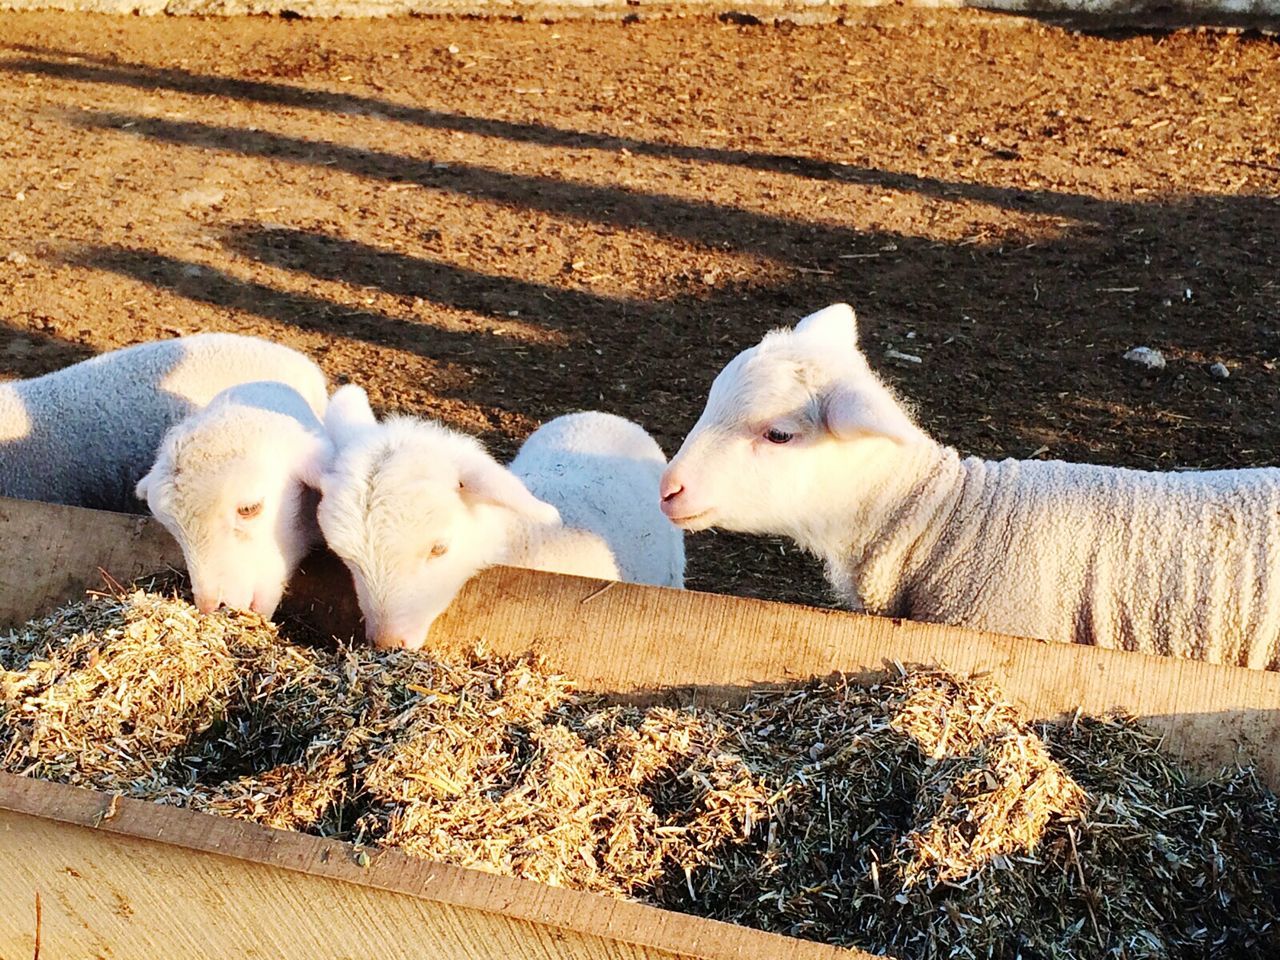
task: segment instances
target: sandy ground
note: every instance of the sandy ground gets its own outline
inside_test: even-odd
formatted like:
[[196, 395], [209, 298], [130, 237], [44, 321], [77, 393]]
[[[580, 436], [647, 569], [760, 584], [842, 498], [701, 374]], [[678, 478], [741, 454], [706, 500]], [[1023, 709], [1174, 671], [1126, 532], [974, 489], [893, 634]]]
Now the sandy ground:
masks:
[[[883, 12], [852, 26], [780, 27], [701, 21], [548, 24], [437, 20], [334, 22], [114, 18], [55, 14], [0, 14], [0, 376], [28, 376], [131, 342], [214, 328], [270, 336], [311, 352], [334, 378], [364, 382], [378, 407], [432, 415], [481, 434], [504, 456], [541, 420], [575, 408], [603, 408], [640, 420], [672, 453], [697, 415], [714, 372], [768, 328], [840, 299], [858, 307], [866, 350], [939, 438], [978, 455], [1077, 459], [1159, 469], [1276, 463], [1280, 328], [1280, 45], [1260, 35], [1106, 33], [1086, 35], [994, 14]], [[692, 587], [819, 603], [830, 601], [818, 566], [777, 541], [705, 533], [690, 541]], [[1164, 350], [1169, 368], [1149, 376], [1119, 358], [1138, 343]], [[921, 357], [919, 364], [883, 359], [887, 347]], [[1229, 367], [1230, 380], [1210, 377], [1213, 362]]]

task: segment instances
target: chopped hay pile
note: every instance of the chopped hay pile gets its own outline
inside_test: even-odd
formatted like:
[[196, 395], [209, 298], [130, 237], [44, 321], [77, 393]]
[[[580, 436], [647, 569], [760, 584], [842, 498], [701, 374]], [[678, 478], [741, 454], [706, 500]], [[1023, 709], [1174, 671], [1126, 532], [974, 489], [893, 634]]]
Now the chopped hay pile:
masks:
[[226, 707], [226, 699], [237, 678], [241, 653], [232, 648], [240, 642], [265, 649], [269, 641], [229, 627], [221, 618], [203, 618], [186, 605], [139, 594], [131, 603], [108, 598], [63, 610], [0, 642], [0, 707], [4, 712], [4, 736], [0, 749], [4, 768], [33, 776], [102, 789], [142, 793], [159, 785], [160, 771], [170, 757]]
[[836, 679], [758, 695], [739, 709], [636, 709], [583, 694], [530, 659], [464, 658], [320, 649], [291, 643], [254, 615], [199, 616], [184, 602], [139, 592], [128, 598], [95, 597], [0, 639], [0, 768], [235, 817], [658, 905], [811, 939], [914, 958], [1275, 958], [1280, 952], [1280, 807], [1247, 771], [1231, 771], [1205, 783], [1188, 775], [1138, 725], [1116, 718], [1034, 729], [990, 682], [921, 671], [868, 687]]

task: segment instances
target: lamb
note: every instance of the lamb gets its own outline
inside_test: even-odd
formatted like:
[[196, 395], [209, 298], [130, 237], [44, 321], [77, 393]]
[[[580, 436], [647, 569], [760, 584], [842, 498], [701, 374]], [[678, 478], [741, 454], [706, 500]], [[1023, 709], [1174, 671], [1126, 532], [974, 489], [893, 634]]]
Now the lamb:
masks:
[[804, 318], [794, 329], [774, 331], [732, 360], [715, 379], [704, 410], [662, 478], [662, 510], [687, 531], [712, 528], [785, 535], [825, 561], [828, 580], [852, 607], [876, 614], [955, 624], [1013, 635], [1081, 643], [1265, 669], [1280, 669], [1280, 468], [1164, 474], [1060, 462], [967, 459], [928, 437], [871, 369], [856, 343], [856, 321], [851, 307], [840, 303]]
[[320, 479], [333, 450], [321, 423], [307, 399], [294, 388], [279, 382], [256, 382], [229, 387], [165, 434], [154, 466], [137, 484], [136, 493], [181, 545], [197, 609], [208, 614], [222, 605], [256, 611], [269, 619], [306, 553], [321, 540], [315, 516]]
[[325, 375], [310, 359], [292, 349], [256, 338], [232, 334], [212, 333], [142, 344], [110, 352], [37, 378], [0, 384], [0, 495], [124, 512], [140, 512], [134, 487], [153, 464], [163, 433], [228, 386], [258, 380], [279, 380], [296, 388], [320, 417], [328, 400]]
[[508, 469], [496, 462], [477, 440], [436, 423], [400, 416], [377, 422], [360, 387], [345, 386], [333, 395], [325, 425], [336, 448], [335, 459], [322, 481], [318, 518], [326, 543], [350, 568], [369, 637], [377, 647], [421, 648], [432, 623], [473, 575], [488, 565], [504, 563], [581, 576], [682, 587], [684, 566], [683, 535], [665, 520], [658, 507], [659, 479], [667, 461], [655, 441], [637, 424], [602, 412], [577, 413], [550, 421], [529, 437]]

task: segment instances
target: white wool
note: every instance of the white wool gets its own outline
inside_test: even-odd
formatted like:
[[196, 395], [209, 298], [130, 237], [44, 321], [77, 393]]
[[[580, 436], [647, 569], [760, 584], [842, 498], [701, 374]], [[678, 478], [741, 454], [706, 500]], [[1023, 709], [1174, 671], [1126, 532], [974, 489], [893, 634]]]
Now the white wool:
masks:
[[510, 470], [497, 463], [476, 440], [435, 423], [399, 416], [377, 424], [359, 387], [345, 387], [334, 395], [326, 426], [339, 451], [324, 480], [318, 516], [327, 544], [351, 569], [370, 638], [382, 646], [420, 647], [432, 623], [473, 575], [488, 565], [503, 563], [584, 576], [679, 586], [683, 583], [683, 537], [657, 510], [658, 481], [666, 461], [657, 445], [639, 426], [606, 414], [579, 414], [552, 421], [529, 438]]
[[323, 415], [327, 393], [324, 373], [303, 353], [254, 337], [215, 333], [142, 344], [108, 353], [37, 378], [0, 384], [0, 495], [135, 513], [140, 507], [134, 495], [136, 483], [151, 466], [164, 432], [231, 385], [260, 380], [281, 380], [299, 391], [317, 415]]
[[198, 608], [209, 613], [221, 604], [271, 615], [306, 553], [320, 540], [314, 512], [320, 480], [332, 450], [321, 423], [306, 398], [290, 386], [277, 382], [254, 382], [230, 387], [164, 434], [154, 466], [137, 484], [137, 493], [181, 545]]
[[[685, 562], [683, 534], [662, 516], [656, 495], [667, 460], [657, 442], [637, 423], [603, 412], [584, 412], [558, 417], [539, 428], [525, 442], [509, 467], [534, 495], [557, 508], [563, 523], [557, 528], [523, 525], [527, 543], [510, 545], [507, 562], [544, 570], [677, 588], [683, 587]], [[605, 572], [606, 555], [616, 567], [616, 573]], [[587, 541], [596, 545], [586, 550]]]
[[732, 361], [713, 384], [705, 411], [664, 475], [664, 511], [688, 530], [709, 527], [788, 535], [825, 561], [829, 579], [850, 605], [880, 614], [968, 626], [1008, 634], [1097, 645], [1260, 668], [1280, 669], [1280, 468], [1163, 474], [1059, 462], [966, 459], [925, 435], [870, 369], [857, 347], [852, 309], [839, 304], [804, 319], [795, 330], [776, 331]]

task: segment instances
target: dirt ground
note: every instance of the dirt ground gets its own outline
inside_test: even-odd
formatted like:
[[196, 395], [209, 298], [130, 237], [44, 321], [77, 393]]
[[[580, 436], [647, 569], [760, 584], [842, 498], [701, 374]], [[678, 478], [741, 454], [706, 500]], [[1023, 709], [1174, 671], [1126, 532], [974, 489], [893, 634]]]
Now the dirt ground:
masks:
[[[1279, 445], [1280, 273], [1280, 45], [1262, 35], [1079, 33], [996, 14], [868, 12], [858, 25], [805, 28], [687, 20], [623, 24], [428, 20], [328, 22], [0, 14], [0, 376], [27, 376], [140, 340], [214, 328], [269, 336], [311, 352], [334, 378], [363, 382], [380, 408], [428, 414], [481, 434], [505, 456], [541, 420], [575, 408], [603, 408], [640, 420], [672, 453], [697, 415], [714, 372], [767, 329], [839, 299], [857, 306], [867, 352], [940, 439], [978, 455], [1065, 458], [1160, 469], [1275, 464]], [[818, 566], [782, 542], [704, 533], [691, 540], [691, 587], [815, 603], [830, 602]], [[1165, 351], [1169, 368], [1149, 376], [1120, 359], [1139, 343]], [[886, 347], [921, 357], [921, 364], [885, 360]], [[1207, 368], [1220, 360], [1231, 378], [1216, 381]]]

